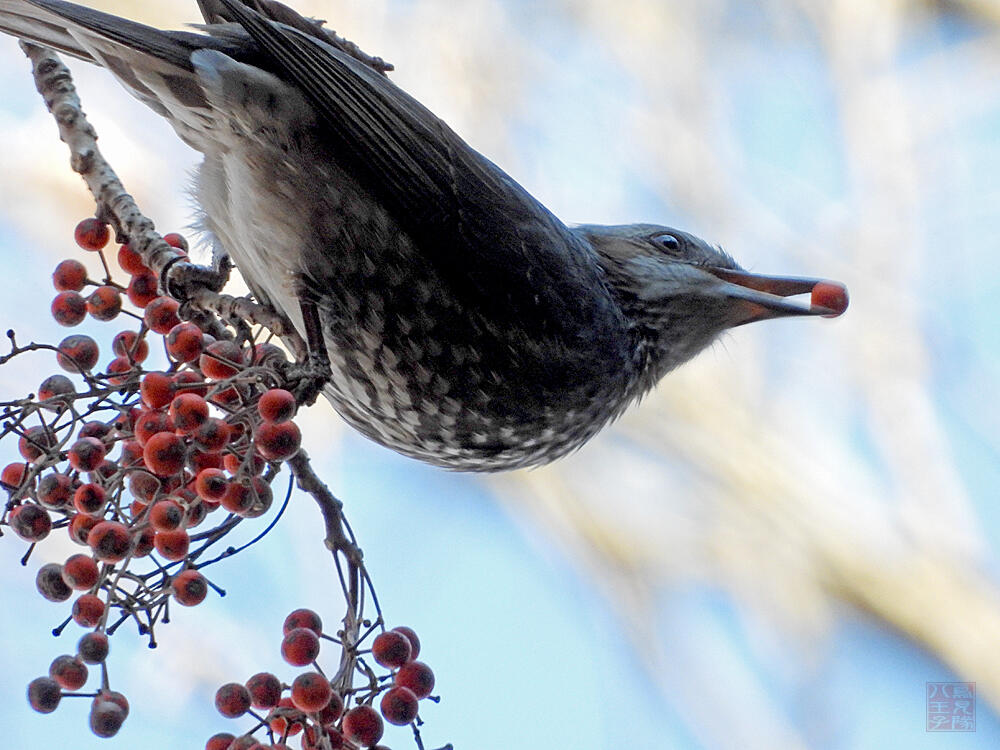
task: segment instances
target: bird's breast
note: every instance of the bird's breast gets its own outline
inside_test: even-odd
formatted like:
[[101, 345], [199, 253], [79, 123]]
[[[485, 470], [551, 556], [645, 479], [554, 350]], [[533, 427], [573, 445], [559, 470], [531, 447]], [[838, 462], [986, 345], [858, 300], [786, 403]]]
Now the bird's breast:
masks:
[[635, 380], [624, 344], [616, 339], [617, 320], [598, 320], [591, 330], [566, 330], [564, 320], [581, 316], [559, 305], [587, 305], [587, 299], [573, 299], [540, 309], [529, 316], [504, 315], [503, 299], [513, 283], [533, 285], [533, 278], [499, 279], [491, 290], [471, 259], [469, 268], [441, 268], [430, 248], [416, 245], [383, 206], [327, 152], [308, 157], [280, 148], [264, 150], [256, 143], [251, 156], [234, 147], [207, 157], [198, 179], [205, 224], [229, 252], [253, 292], [281, 312], [303, 333], [300, 298], [306, 294], [319, 309], [333, 376], [324, 392], [338, 412], [361, 433], [403, 454], [452, 469], [497, 470], [546, 462], [578, 447], [625, 407]]

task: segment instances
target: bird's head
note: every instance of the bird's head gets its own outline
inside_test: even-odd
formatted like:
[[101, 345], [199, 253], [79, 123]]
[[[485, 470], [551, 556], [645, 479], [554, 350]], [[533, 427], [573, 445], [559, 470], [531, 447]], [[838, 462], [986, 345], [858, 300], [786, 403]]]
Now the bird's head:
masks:
[[[724, 330], [750, 322], [788, 316], [838, 316], [847, 308], [847, 289], [839, 283], [815, 279], [769, 276], [745, 272], [727, 253], [686, 232], [657, 225], [639, 224], [614, 226], [581, 225], [574, 229], [597, 253], [612, 292], [633, 327], [645, 360], [644, 384], [649, 387], [664, 374], [708, 345]], [[812, 296], [806, 301], [792, 298], [807, 293]]]

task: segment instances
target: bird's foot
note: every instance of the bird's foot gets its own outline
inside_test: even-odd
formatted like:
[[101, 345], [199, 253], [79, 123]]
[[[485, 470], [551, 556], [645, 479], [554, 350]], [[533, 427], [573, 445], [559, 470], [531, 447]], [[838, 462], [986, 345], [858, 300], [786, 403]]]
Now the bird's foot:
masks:
[[331, 378], [332, 372], [324, 338], [322, 332], [322, 324], [318, 308], [314, 301], [304, 297], [299, 300], [305, 330], [306, 356], [290, 367], [286, 374], [294, 385], [291, 389], [296, 398], [296, 402], [301, 405], [311, 405]]
[[215, 293], [219, 293], [229, 281], [232, 265], [227, 254], [216, 257], [212, 267], [194, 264], [180, 257], [165, 266], [161, 273], [161, 285], [173, 297], [182, 302], [190, 300], [200, 292], [205, 290]]
[[296, 403], [301, 406], [308, 406], [313, 404], [331, 377], [331, 367], [325, 351], [310, 351], [303, 362], [289, 363], [282, 374], [288, 385], [286, 386], [294, 395]]

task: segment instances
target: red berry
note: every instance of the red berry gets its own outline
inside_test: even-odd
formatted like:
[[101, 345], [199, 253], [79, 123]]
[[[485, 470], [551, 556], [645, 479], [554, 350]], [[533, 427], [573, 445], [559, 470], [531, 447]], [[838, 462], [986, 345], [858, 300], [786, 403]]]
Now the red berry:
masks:
[[260, 456], [255, 454], [244, 455], [240, 455], [233, 453], [225, 453], [223, 460], [225, 469], [234, 475], [258, 475], [262, 473], [266, 465], [266, 461]]
[[91, 217], [83, 220], [78, 223], [74, 230], [74, 237], [76, 242], [81, 248], [91, 251], [99, 251], [106, 245], [109, 240], [110, 236], [108, 225], [95, 218]]
[[304, 717], [300, 711], [294, 707], [289, 697], [282, 697], [279, 702], [278, 707], [269, 713], [267, 719], [272, 732], [278, 736], [287, 737], [293, 736], [302, 731]]
[[[133, 536], [132, 545], [132, 558], [138, 558], [148, 556], [154, 550], [155, 532], [151, 527], [147, 526], [137, 534]], [[131, 517], [135, 518], [141, 515], [141, 511], [137, 514], [134, 510]]]
[[122, 306], [121, 294], [114, 286], [104, 285], [96, 288], [87, 299], [87, 310], [94, 319], [102, 321], [109, 321], [115, 318], [120, 313]]
[[187, 449], [182, 438], [170, 432], [158, 432], [146, 441], [142, 451], [142, 457], [146, 464], [146, 468], [158, 476], [165, 477], [175, 474], [184, 468], [184, 462], [187, 457]]
[[296, 677], [292, 684], [291, 691], [291, 698], [294, 705], [305, 713], [314, 713], [320, 711], [329, 703], [333, 692], [329, 681], [321, 674], [317, 672], [306, 672]]
[[188, 455], [188, 468], [196, 474], [207, 469], [222, 469], [222, 454], [216, 451], [209, 451], [205, 450], [195, 441], [195, 446]]
[[202, 602], [207, 595], [208, 585], [204, 576], [194, 569], [187, 569], [175, 576], [172, 582], [173, 594], [178, 603], [184, 606], [194, 606]]
[[384, 727], [382, 719], [371, 705], [360, 705], [349, 710], [344, 717], [342, 727], [342, 734], [346, 739], [359, 745], [367, 747], [375, 745], [383, 735]]
[[251, 698], [251, 705], [257, 709], [269, 709], [278, 706], [283, 688], [280, 681], [273, 673], [264, 672], [253, 675], [245, 684]]
[[199, 367], [206, 377], [217, 379], [224, 379], [236, 374], [242, 365], [243, 358], [241, 350], [233, 341], [223, 340], [209, 344], [199, 359]]
[[96, 699], [113, 703], [121, 708], [126, 718], [130, 710], [129, 702], [122, 693], [114, 691], [102, 689], [96, 697]]
[[281, 653], [286, 662], [294, 666], [305, 666], [311, 663], [317, 658], [320, 648], [319, 638], [312, 630], [305, 628], [294, 628], [286, 633], [281, 644]]
[[340, 717], [344, 710], [344, 701], [338, 693], [333, 692], [329, 703], [317, 714], [317, 720], [322, 726], [328, 730], [332, 728], [335, 723]]
[[190, 544], [190, 538], [188, 532], [182, 529], [176, 529], [172, 531], [156, 531], [154, 538], [154, 545], [156, 550], [166, 559], [172, 561], [182, 560], [187, 554]]
[[245, 388], [237, 385], [233, 385], [225, 388], [215, 388], [209, 397], [210, 401], [214, 404], [223, 407], [230, 407], [229, 410], [233, 410], [242, 405], [246, 398], [246, 393]]
[[156, 531], [161, 532], [172, 531], [178, 529], [184, 521], [185, 515], [185, 510], [177, 501], [168, 498], [155, 503], [150, 510], [149, 516], [149, 520], [152, 526]]
[[163, 433], [174, 434], [174, 425], [167, 412], [155, 410], [144, 410], [138, 416], [135, 422], [134, 434], [137, 441], [144, 449], [150, 438], [155, 435]]
[[209, 419], [209, 406], [205, 399], [194, 393], [183, 393], [173, 398], [169, 408], [169, 415], [173, 420], [176, 432], [186, 434], [193, 433]]
[[[157, 532], [151, 526], [141, 522], [146, 520], [149, 504], [137, 499], [128, 504], [127, 513], [119, 512], [124, 521], [131, 521], [132, 531], [132, 557], [138, 557], [147, 555], [154, 549], [154, 537]], [[138, 544], [144, 546], [140, 553]]]
[[119, 468], [117, 463], [106, 458], [93, 470], [87, 474], [88, 481], [105, 484], [109, 482], [118, 474]]
[[53, 318], [61, 325], [68, 327], [79, 325], [85, 319], [87, 311], [86, 299], [76, 291], [62, 291], [53, 298], [50, 309]]
[[208, 739], [205, 746], [205, 750], [229, 750], [231, 744], [236, 738], [232, 733], [217, 733]]
[[61, 566], [56, 563], [47, 563], [40, 568], [36, 576], [36, 588], [46, 601], [61, 602], [67, 600], [72, 595], [72, 591], [66, 584], [61, 575]]
[[[322, 725], [325, 736], [319, 734], [318, 730], [313, 725], [306, 727], [302, 742], [302, 750], [344, 750], [349, 746], [345, 744], [342, 734], [338, 730], [331, 726]], [[378, 746], [372, 750], [386, 750], [383, 746]]]
[[57, 682], [62, 689], [72, 691], [79, 690], [86, 682], [88, 675], [88, 670], [86, 666], [77, 656], [69, 655], [62, 655], [55, 658], [49, 668], [49, 676]]
[[418, 700], [415, 694], [409, 689], [405, 687], [396, 686], [387, 691], [383, 696], [380, 705], [381, 713], [389, 723], [402, 726], [412, 723], [418, 714]]
[[42, 713], [50, 713], [56, 709], [61, 699], [62, 695], [59, 685], [55, 680], [49, 677], [39, 677], [30, 682], [27, 689], [27, 696], [29, 704], [35, 711]]
[[112, 350], [115, 355], [126, 358], [135, 363], [142, 363], [147, 358], [149, 351], [149, 345], [145, 338], [140, 339], [137, 332], [129, 330], [123, 330], [116, 334], [112, 341]]
[[394, 678], [395, 685], [408, 688], [420, 699], [426, 698], [432, 692], [435, 681], [433, 671], [425, 663], [417, 661], [411, 661], [399, 669]]
[[197, 445], [206, 451], [213, 452], [221, 451], [229, 442], [232, 430], [228, 423], [218, 418], [210, 417], [190, 435]]
[[73, 505], [79, 512], [96, 517], [103, 516], [107, 501], [107, 495], [105, 489], [98, 484], [90, 483], [86, 483], [76, 489], [73, 496]]
[[0, 481], [9, 489], [14, 490], [20, 487], [24, 480], [27, 474], [27, 468], [25, 463], [21, 462], [8, 464], [0, 473]]
[[247, 515], [254, 505], [255, 499], [253, 491], [249, 483], [241, 480], [229, 482], [226, 488], [226, 492], [219, 502], [223, 508], [232, 513], [243, 516]]
[[254, 365], [287, 363], [288, 359], [284, 351], [272, 343], [268, 342], [258, 344], [254, 345], [251, 356], [247, 360]]
[[307, 608], [301, 608], [293, 611], [285, 618], [283, 625], [283, 634], [287, 635], [293, 630], [297, 628], [306, 628], [314, 632], [317, 636], [321, 636], [323, 627], [321, 617], [314, 611]]
[[85, 663], [92, 664], [102, 663], [107, 658], [109, 651], [109, 643], [107, 634], [97, 631], [84, 634], [78, 642], [77, 651], [80, 657]]
[[89, 472], [95, 470], [105, 458], [107, 449], [101, 440], [91, 437], [85, 437], [76, 441], [69, 450], [67, 455], [70, 465], [75, 469], [82, 472]]
[[185, 238], [178, 233], [169, 233], [163, 236], [163, 240], [169, 245], [176, 248], [184, 251], [188, 251], [188, 244]]
[[56, 510], [64, 508], [71, 502], [73, 482], [68, 475], [60, 473], [51, 473], [41, 478], [38, 486], [37, 495], [38, 502], [47, 508]]
[[412, 647], [408, 638], [403, 634], [397, 631], [386, 631], [377, 636], [374, 640], [372, 646], [372, 653], [376, 662], [383, 666], [390, 668], [399, 668], [411, 660]]
[[38, 425], [26, 429], [24, 435], [19, 438], [18, 448], [23, 458], [29, 461], [34, 461], [47, 455], [50, 450], [56, 445], [56, 437], [50, 428]]
[[73, 604], [72, 615], [73, 620], [79, 625], [86, 628], [91, 628], [97, 626], [103, 616], [105, 609], [105, 604], [98, 596], [91, 594], [85, 594], [77, 598]]
[[85, 266], [77, 260], [68, 259], [60, 262], [56, 267], [52, 275], [53, 285], [57, 291], [74, 291], [78, 292], [82, 290], [85, 284], [87, 277], [87, 271]]
[[128, 555], [131, 539], [128, 529], [124, 524], [114, 521], [101, 521], [92, 528], [87, 537], [87, 544], [93, 549], [98, 560], [109, 563], [118, 563]]
[[62, 340], [58, 346], [57, 362], [61, 368], [71, 373], [86, 372], [91, 370], [97, 363], [99, 356], [99, 349], [96, 342], [91, 337], [84, 335], [71, 335]]
[[67, 529], [71, 540], [78, 544], [87, 545], [90, 531], [101, 521], [97, 518], [83, 514], [76, 514], [71, 519]]
[[395, 632], [401, 633], [410, 641], [411, 651], [410, 660], [416, 659], [420, 652], [421, 645], [418, 636], [412, 628], [405, 626], [398, 626], [391, 629]]
[[196, 478], [195, 485], [195, 489], [199, 496], [209, 501], [218, 502], [224, 498], [228, 489], [229, 481], [224, 472], [218, 469], [208, 468], [199, 472]]
[[85, 423], [78, 432], [78, 438], [91, 437], [103, 440], [111, 433], [112, 426], [99, 421], [94, 420]]
[[149, 372], [144, 375], [140, 382], [140, 395], [144, 404], [151, 409], [157, 409], [165, 406], [170, 403], [174, 395], [174, 384], [172, 376], [159, 372]]
[[192, 370], [182, 370], [176, 373], [174, 377], [176, 389], [178, 393], [195, 393], [203, 397], [207, 395], [208, 391], [208, 387], [203, 378], [200, 374]]
[[65, 583], [74, 590], [83, 591], [90, 590], [97, 582], [100, 573], [97, 565], [91, 557], [77, 553], [68, 558], [62, 567], [61, 575]]
[[149, 504], [155, 499], [157, 493], [161, 487], [161, 482], [153, 475], [145, 471], [133, 471], [128, 473], [129, 490], [133, 497], [142, 502]]
[[127, 242], [119, 248], [117, 256], [118, 263], [122, 270], [131, 275], [135, 275], [149, 272], [149, 268], [143, 263], [141, 255], [132, 249]]
[[273, 494], [269, 484], [260, 477], [251, 478], [249, 487], [251, 499], [250, 507], [243, 511], [242, 515], [247, 518], [258, 518], [269, 510], [273, 501]]
[[127, 467], [134, 466], [142, 461], [143, 449], [142, 445], [136, 440], [125, 440], [121, 442], [121, 453], [118, 462], [123, 467]]
[[188, 505], [186, 527], [190, 529], [197, 527], [205, 518], [209, 512], [217, 507], [213, 505], [209, 502], [205, 502], [197, 498]]
[[160, 296], [147, 303], [144, 312], [144, 320], [147, 326], [156, 333], [163, 335], [167, 334], [174, 326], [181, 324], [178, 316], [179, 304], [176, 300], [165, 296]]
[[107, 381], [114, 385], [123, 385], [131, 379], [136, 374], [135, 369], [131, 361], [126, 356], [118, 356], [109, 363], [106, 370], [108, 376]]
[[811, 305], [828, 309], [832, 312], [822, 317], [837, 317], [845, 312], [849, 303], [847, 290], [845, 286], [836, 282], [821, 281], [814, 285], [811, 294]]
[[254, 444], [258, 452], [266, 459], [276, 461], [289, 459], [297, 453], [301, 444], [301, 433], [295, 422], [264, 422], [257, 427]]
[[8, 515], [8, 522], [15, 534], [23, 540], [32, 543], [43, 540], [50, 533], [52, 526], [51, 518], [46, 510], [39, 505], [31, 504], [16, 506]]
[[246, 687], [238, 683], [228, 683], [218, 688], [215, 698], [215, 706], [222, 715], [228, 718], [236, 718], [243, 715], [251, 707], [251, 697]]
[[[75, 394], [75, 389], [71, 380], [65, 376], [60, 374], [53, 374], [46, 378], [39, 386], [37, 395], [39, 400], [47, 400], [62, 397], [70, 397]], [[71, 398], [63, 398], [68, 402], [72, 400]]]
[[92, 703], [89, 718], [89, 726], [95, 735], [102, 738], [108, 738], [114, 736], [119, 731], [127, 716], [127, 712], [118, 704], [108, 700], [102, 700], [99, 695]]
[[131, 280], [127, 288], [126, 293], [130, 301], [137, 307], [144, 308], [153, 300], [159, 296], [158, 289], [158, 281], [156, 276], [151, 272], [145, 272], [133, 275]]
[[258, 412], [264, 421], [277, 422], [284, 422], [290, 419], [295, 415], [296, 407], [296, 402], [293, 394], [285, 389], [274, 388], [267, 391], [261, 395], [257, 405]]
[[[188, 468], [197, 474], [206, 468], [221, 469], [222, 465], [222, 454], [218, 452], [204, 450], [196, 443], [188, 455]], [[196, 493], [196, 488], [192, 484], [191, 489]]]
[[197, 359], [201, 355], [203, 347], [203, 332], [195, 323], [183, 322], [172, 327], [166, 337], [166, 345], [168, 353], [173, 359], [182, 362], [191, 362]]

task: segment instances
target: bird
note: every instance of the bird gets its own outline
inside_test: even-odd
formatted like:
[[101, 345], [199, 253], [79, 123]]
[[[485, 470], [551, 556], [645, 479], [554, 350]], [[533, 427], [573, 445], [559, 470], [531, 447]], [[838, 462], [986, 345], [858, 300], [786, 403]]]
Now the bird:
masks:
[[106, 68], [127, 90], [167, 120], [181, 139], [203, 155], [193, 189], [199, 208], [198, 224], [219, 257], [230, 258], [258, 301], [273, 308], [302, 335], [315, 319], [329, 369], [322, 392], [345, 421], [365, 436], [402, 454], [443, 468], [464, 471], [499, 471], [545, 464], [576, 450], [654, 387], [667, 373], [710, 345], [725, 331], [745, 323], [788, 316], [839, 316], [847, 307], [847, 289], [835, 281], [749, 274], [727, 252], [685, 231], [655, 224], [566, 225], [513, 179], [388, 78], [391, 66], [275, 0], [197, 0], [204, 22], [190, 31], [161, 30], [62, 0], [0, 0], [0, 30]]

